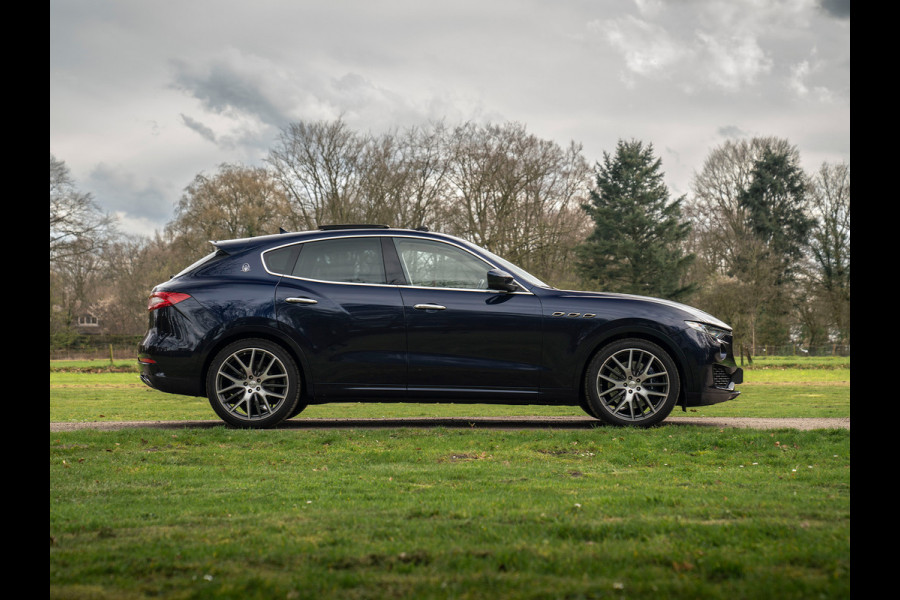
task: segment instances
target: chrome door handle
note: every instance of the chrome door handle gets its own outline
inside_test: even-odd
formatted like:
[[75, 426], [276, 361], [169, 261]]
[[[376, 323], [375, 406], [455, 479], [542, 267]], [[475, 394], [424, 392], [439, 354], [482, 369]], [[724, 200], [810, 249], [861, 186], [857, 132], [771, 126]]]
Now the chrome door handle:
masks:
[[414, 305], [414, 308], [420, 310], [444, 310], [447, 308], [441, 305], [435, 304], [429, 304], [418, 304]]
[[289, 303], [304, 304], [317, 304], [317, 300], [301, 297], [289, 297], [284, 300]]

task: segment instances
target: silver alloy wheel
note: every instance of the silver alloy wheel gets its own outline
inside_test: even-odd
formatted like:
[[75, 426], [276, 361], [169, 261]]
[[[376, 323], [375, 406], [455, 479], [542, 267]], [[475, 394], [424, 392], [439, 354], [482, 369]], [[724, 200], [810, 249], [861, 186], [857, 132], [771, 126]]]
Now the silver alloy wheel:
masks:
[[220, 405], [232, 416], [242, 421], [251, 421], [269, 418], [285, 402], [289, 384], [289, 376], [284, 364], [277, 356], [268, 350], [257, 347], [247, 347], [236, 351], [223, 360], [215, 375], [215, 395]]
[[660, 358], [645, 349], [630, 347], [611, 354], [602, 364], [597, 372], [596, 383], [596, 397], [604, 408], [610, 415], [619, 419], [636, 423], [653, 418], [664, 405], [670, 393], [670, 375]]

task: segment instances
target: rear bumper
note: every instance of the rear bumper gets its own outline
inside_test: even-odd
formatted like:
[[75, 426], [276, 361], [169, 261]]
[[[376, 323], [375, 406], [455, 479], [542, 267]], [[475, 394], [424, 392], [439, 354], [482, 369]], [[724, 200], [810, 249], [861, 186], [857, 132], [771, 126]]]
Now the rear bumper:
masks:
[[140, 376], [141, 381], [150, 387], [163, 392], [191, 396], [204, 396], [205, 394], [196, 376], [182, 377], [170, 375], [166, 370], [164, 361], [145, 362], [149, 359], [145, 356], [139, 356]]

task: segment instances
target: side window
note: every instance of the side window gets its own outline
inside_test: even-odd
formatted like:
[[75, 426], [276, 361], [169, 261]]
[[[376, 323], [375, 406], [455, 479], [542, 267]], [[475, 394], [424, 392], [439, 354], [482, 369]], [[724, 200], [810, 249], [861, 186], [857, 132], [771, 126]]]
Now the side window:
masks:
[[285, 274], [291, 274], [300, 248], [299, 244], [280, 248], [264, 253], [263, 258], [267, 269], [272, 273]]
[[475, 289], [487, 289], [486, 274], [493, 267], [470, 253], [451, 245], [439, 242], [398, 237], [393, 239], [408, 282], [414, 286]]
[[375, 237], [367, 238], [342, 238], [303, 243], [299, 258], [291, 274], [296, 277], [337, 282], [366, 283], [385, 284], [386, 279], [380, 238]]

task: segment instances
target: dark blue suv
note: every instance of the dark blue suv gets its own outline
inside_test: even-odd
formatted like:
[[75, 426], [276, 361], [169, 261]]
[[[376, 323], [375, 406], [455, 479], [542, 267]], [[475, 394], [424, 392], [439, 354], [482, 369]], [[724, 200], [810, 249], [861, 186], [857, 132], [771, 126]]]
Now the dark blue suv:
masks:
[[462, 239], [427, 231], [360, 225], [214, 242], [215, 251], [153, 290], [149, 304], [149, 329], [138, 350], [143, 382], [164, 392], [207, 397], [216, 413], [230, 426], [268, 428], [298, 414], [309, 404], [344, 401], [431, 402], [575, 405], [608, 424], [650, 426], [664, 420], [675, 406], [707, 405], [736, 398], [743, 374], [733, 360], [731, 328], [710, 315], [678, 303], [639, 296], [554, 289], [509, 262]]

